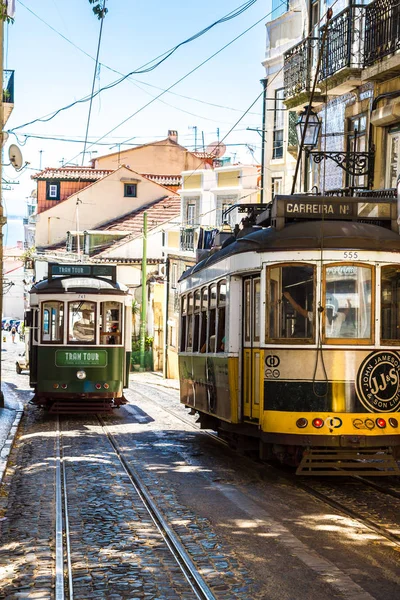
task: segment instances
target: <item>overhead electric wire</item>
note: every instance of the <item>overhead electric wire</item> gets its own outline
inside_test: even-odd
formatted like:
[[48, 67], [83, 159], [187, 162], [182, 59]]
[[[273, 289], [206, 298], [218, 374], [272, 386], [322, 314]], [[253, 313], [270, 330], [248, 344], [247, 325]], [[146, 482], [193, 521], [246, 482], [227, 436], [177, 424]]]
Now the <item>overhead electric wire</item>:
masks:
[[92, 86], [89, 108], [88, 115], [86, 131], [83, 151], [82, 156], [82, 166], [83, 166], [88, 138], [90, 122], [93, 99], [94, 89], [97, 75], [97, 71], [99, 62], [99, 58], [102, 35], [105, 13], [106, 0], [104, 0], [103, 3], [100, 20], [101, 21], [100, 26], [96, 58]]
[[[80, 103], [84, 103], [93, 99], [103, 91], [115, 87], [134, 74], [143, 74], [153, 71], [173, 54], [182, 46], [191, 42], [202, 36], [215, 26], [233, 19], [240, 15], [259, 0], [248, 0], [247, 2], [213, 23], [162, 54], [141, 66], [139, 69], [134, 70], [115, 81], [105, 86], [92, 95], [86, 96], [63, 107], [54, 112], [24, 124], [20, 126], [14, 127], [11, 131], [39, 122], [47, 122], [55, 117], [61, 112], [67, 110]], [[153, 65], [154, 61], [159, 61]]]
[[[264, 21], [273, 11], [271, 11], [266, 15], [265, 15], [237, 36], [191, 70], [168, 87], [167, 89], [163, 91], [157, 96], [137, 110], [132, 114], [97, 140], [97, 142], [101, 141], [105, 137], [117, 129], [161, 97], [167, 92], [185, 79], [227, 48], [259, 24], [259, 23]], [[67, 162], [71, 162], [81, 155], [79, 153]], [[124, 141], [129, 141], [134, 138], [131, 137]], [[94, 143], [88, 146], [89, 148], [96, 144]], [[244, 113], [247, 114], [248, 110]], [[242, 119], [242, 116], [239, 121]]]

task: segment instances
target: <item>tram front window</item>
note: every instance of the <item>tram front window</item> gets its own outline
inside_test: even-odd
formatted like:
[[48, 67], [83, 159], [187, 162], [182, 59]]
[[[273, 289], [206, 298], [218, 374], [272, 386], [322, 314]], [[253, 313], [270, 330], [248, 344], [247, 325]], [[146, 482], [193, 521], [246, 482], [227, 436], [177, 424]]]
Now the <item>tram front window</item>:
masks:
[[388, 266], [382, 268], [381, 275], [381, 336], [383, 343], [395, 342], [400, 340], [400, 266]]
[[269, 308], [269, 339], [299, 339], [311, 341], [313, 337], [314, 309], [314, 282], [315, 278], [314, 267], [306, 265], [292, 265], [288, 266], [271, 267], [269, 271], [269, 296], [267, 300]]
[[121, 303], [113, 301], [110, 301], [101, 303], [100, 330], [100, 344], [115, 345], [122, 343], [121, 330]]
[[68, 343], [87, 343], [85, 344], [95, 343], [96, 319], [95, 310], [96, 304], [92, 302], [79, 301], [69, 303], [68, 337]]
[[372, 335], [371, 328], [372, 294], [372, 271], [370, 267], [345, 264], [341, 265], [333, 265], [325, 267], [325, 297], [324, 301], [325, 317], [325, 336], [327, 340], [336, 338], [343, 339], [370, 339]]
[[58, 343], [62, 343], [63, 340], [64, 306], [63, 302], [55, 301], [47, 301], [42, 304], [42, 342]]

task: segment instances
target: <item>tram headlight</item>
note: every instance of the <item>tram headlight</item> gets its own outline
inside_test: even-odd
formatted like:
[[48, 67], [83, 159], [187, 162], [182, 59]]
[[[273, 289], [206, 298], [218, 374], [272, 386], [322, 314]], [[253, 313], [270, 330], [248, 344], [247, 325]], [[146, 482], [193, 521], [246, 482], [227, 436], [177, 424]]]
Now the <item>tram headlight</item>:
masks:
[[381, 418], [377, 418], [376, 420], [376, 424], [379, 428], [383, 429], [386, 428], [386, 423], [385, 419]]
[[389, 424], [394, 428], [398, 428], [398, 420], [396, 418], [392, 417], [390, 417], [389, 420]]
[[86, 378], [86, 372], [84, 370], [81, 370], [77, 371], [76, 375], [79, 380], [82, 380]]
[[312, 425], [316, 428], [322, 428], [324, 424], [324, 420], [320, 418], [315, 418], [314, 420], [313, 418]]

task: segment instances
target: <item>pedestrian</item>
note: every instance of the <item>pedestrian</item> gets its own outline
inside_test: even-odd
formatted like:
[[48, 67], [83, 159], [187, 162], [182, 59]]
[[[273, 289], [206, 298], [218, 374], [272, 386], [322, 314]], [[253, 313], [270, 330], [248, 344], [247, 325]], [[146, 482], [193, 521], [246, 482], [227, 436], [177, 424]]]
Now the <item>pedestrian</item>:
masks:
[[12, 343], [16, 343], [15, 341], [16, 329], [15, 325], [13, 323], [11, 330]]

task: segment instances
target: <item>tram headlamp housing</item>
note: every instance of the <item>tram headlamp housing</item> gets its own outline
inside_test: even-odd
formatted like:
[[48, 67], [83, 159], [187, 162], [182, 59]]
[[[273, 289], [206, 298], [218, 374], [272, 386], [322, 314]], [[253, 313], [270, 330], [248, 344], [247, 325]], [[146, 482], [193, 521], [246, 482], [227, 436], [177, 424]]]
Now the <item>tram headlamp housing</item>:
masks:
[[312, 425], [316, 428], [318, 429], [323, 427], [324, 423], [324, 420], [320, 418], [316, 418], [312, 421]]
[[297, 427], [300, 428], [305, 428], [308, 424], [308, 422], [306, 418], [299, 418], [296, 422]]
[[81, 370], [77, 371], [76, 375], [79, 380], [82, 380], [86, 378], [86, 372], [84, 370]]
[[376, 420], [376, 424], [378, 427], [378, 428], [382, 429], [386, 428], [386, 423], [385, 419], [381, 418], [377, 418]]
[[392, 417], [389, 418], [389, 425], [390, 423], [391, 427], [396, 428], [398, 427], [398, 420], [396, 418]]

